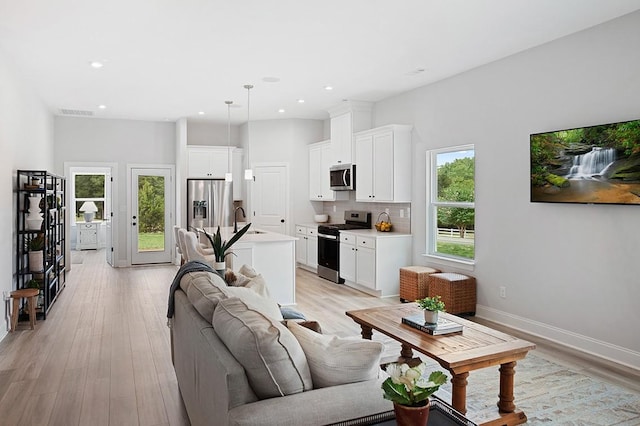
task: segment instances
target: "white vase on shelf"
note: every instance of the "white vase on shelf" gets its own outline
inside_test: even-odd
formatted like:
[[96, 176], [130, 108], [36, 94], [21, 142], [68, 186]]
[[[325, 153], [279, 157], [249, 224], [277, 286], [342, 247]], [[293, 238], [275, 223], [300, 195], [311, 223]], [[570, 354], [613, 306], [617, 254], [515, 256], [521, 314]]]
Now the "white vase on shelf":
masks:
[[40, 230], [43, 220], [40, 208], [40, 202], [43, 198], [36, 196], [31, 196], [28, 198], [29, 202], [29, 206], [28, 211], [29, 213], [26, 217], [26, 228], [29, 230]]

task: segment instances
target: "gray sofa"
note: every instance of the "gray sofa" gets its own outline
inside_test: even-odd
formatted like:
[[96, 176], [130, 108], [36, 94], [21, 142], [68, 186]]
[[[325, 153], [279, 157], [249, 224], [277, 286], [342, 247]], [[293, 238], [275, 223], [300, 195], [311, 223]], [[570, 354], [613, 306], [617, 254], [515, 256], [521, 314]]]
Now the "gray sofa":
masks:
[[192, 425], [257, 425], [324, 425], [342, 422], [392, 410], [392, 403], [382, 398], [381, 383], [384, 377], [377, 379], [310, 390], [295, 394], [259, 400], [252, 388], [242, 366], [227, 348], [212, 326], [212, 316], [218, 302], [225, 297], [212, 285], [210, 289], [204, 282], [220, 278], [208, 272], [187, 273], [182, 277], [179, 288], [174, 292], [174, 315], [172, 321], [172, 350], [174, 365], [180, 391]]

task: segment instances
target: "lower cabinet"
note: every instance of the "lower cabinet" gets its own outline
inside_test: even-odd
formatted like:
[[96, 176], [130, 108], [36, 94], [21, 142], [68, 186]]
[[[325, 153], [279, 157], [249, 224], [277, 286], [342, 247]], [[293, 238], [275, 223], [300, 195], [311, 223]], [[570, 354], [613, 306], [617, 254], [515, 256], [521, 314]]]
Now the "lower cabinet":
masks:
[[354, 231], [350, 232], [342, 231], [340, 235], [340, 276], [345, 279], [345, 284], [378, 297], [399, 296], [399, 268], [411, 264], [411, 236], [402, 234], [373, 234], [369, 231]]
[[296, 225], [296, 236], [298, 239], [296, 242], [296, 261], [298, 265], [315, 272], [317, 269], [317, 226], [310, 226]]
[[77, 233], [76, 250], [91, 249], [98, 249], [98, 229], [99, 223], [97, 222], [85, 223], [87, 222], [77, 222], [76, 225], [77, 229]]

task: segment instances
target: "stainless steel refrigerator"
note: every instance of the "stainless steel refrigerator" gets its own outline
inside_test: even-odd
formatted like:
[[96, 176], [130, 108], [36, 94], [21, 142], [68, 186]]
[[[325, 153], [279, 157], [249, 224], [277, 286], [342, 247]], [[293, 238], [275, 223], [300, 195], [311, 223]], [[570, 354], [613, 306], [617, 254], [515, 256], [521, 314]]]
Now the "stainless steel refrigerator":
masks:
[[193, 230], [193, 228], [201, 229], [206, 227], [217, 228], [218, 226], [225, 227], [233, 225], [233, 210], [234, 212], [232, 182], [227, 182], [223, 179], [187, 179], [187, 225], [189, 230]]

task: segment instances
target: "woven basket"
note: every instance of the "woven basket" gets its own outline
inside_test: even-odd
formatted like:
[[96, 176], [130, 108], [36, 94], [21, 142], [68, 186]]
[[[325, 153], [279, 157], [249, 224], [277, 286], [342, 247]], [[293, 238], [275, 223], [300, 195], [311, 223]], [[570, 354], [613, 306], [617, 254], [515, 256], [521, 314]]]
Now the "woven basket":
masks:
[[456, 273], [436, 273], [428, 276], [428, 297], [439, 295], [445, 304], [446, 312], [453, 314], [475, 315], [477, 298], [476, 293], [476, 278]]
[[400, 268], [400, 299], [403, 301], [414, 301], [428, 296], [428, 283], [427, 279], [430, 274], [441, 272], [440, 270], [428, 267], [420, 266], [409, 266]]

